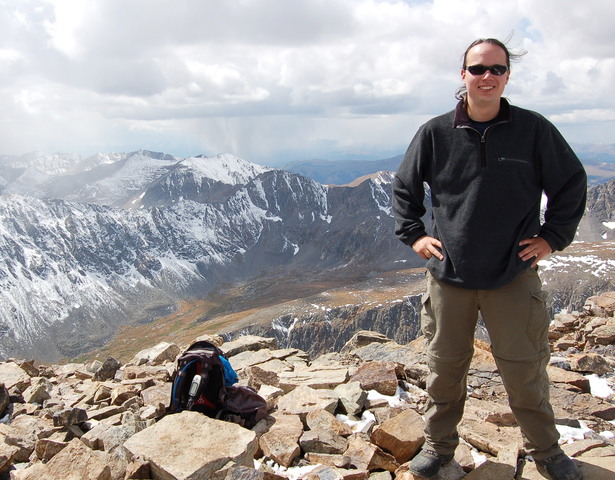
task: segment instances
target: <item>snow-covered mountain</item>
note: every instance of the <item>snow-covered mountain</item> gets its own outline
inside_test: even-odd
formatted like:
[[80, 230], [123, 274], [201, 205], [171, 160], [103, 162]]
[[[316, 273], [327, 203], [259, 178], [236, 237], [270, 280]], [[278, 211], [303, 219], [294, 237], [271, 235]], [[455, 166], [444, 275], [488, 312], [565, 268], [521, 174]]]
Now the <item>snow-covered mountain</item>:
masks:
[[[164, 154], [141, 151], [128, 154], [100, 155], [79, 160], [75, 157], [1, 159], [0, 181], [0, 358], [11, 356], [52, 360], [74, 356], [106, 343], [122, 325], [148, 322], [175, 311], [180, 301], [204, 297], [221, 283], [247, 280], [266, 275], [273, 279], [291, 271], [299, 274], [343, 272], [361, 277], [373, 272], [421, 266], [423, 262], [394, 237], [390, 194], [391, 172], [367, 176], [349, 186], [326, 186], [300, 175], [256, 165], [228, 154], [209, 157], [200, 156], [181, 159]], [[602, 187], [580, 233], [580, 240], [602, 241], [611, 235], [603, 205], [613, 205], [612, 188]]]
[[248, 162], [229, 154], [207, 157], [203, 156], [180, 159], [170, 155], [141, 150], [126, 154], [101, 154], [83, 159], [73, 155], [49, 155], [35, 154], [11, 159], [6, 157], [0, 159], [0, 163], [4, 164], [4, 172], [0, 174], [0, 194], [15, 193], [39, 198], [60, 199], [76, 202], [120, 207], [142, 205], [138, 200], [156, 183], [171, 182], [170, 188], [180, 193], [185, 185], [172, 183], [189, 181], [198, 188], [208, 190], [214, 184], [235, 185], [247, 182], [251, 178], [271, 169]]
[[48, 176], [58, 176], [67, 175], [89, 170], [98, 166], [102, 165], [115, 163], [127, 154], [115, 153], [108, 154], [100, 153], [92, 156], [86, 157], [76, 154], [65, 154], [61, 153], [51, 154], [47, 154], [39, 152], [33, 152], [20, 156], [0, 156], [0, 166], [19, 169], [36, 171]]
[[305, 177], [252, 164], [231, 155], [182, 159], [139, 151], [84, 170], [73, 169], [71, 173], [39, 181], [29, 195], [14, 193], [18, 178], [37, 169], [26, 165], [10, 167], [23, 169], [20, 177], [4, 177], [4, 188], [0, 200], [0, 357], [22, 356], [51, 359], [74, 355], [105, 343], [122, 324], [147, 321], [172, 311], [180, 299], [201, 297], [221, 282], [251, 278], [276, 269], [306, 271], [343, 268], [364, 270], [392, 268], [398, 260], [412, 260], [406, 248], [393, 237], [388, 184], [370, 179], [355, 187], [327, 187]]

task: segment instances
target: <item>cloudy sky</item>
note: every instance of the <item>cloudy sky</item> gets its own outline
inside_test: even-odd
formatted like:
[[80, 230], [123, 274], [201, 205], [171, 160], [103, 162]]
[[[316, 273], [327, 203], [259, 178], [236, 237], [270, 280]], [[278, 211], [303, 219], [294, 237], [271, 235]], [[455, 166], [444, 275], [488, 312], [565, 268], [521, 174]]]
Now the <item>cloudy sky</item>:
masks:
[[514, 104], [538, 111], [553, 121], [571, 143], [615, 143], [615, 2], [611, 0], [478, 0], [0, 0], [0, 154], [20, 155], [31, 151], [75, 153], [89, 155], [99, 152], [129, 152], [142, 148], [183, 157], [201, 154], [231, 153], [247, 160], [273, 166], [292, 161], [315, 158], [383, 158], [403, 153], [417, 127], [429, 118], [454, 108], [454, 91], [460, 84], [461, 54], [476, 37], [508, 38], [511, 50], [528, 52], [513, 68], [506, 94]]

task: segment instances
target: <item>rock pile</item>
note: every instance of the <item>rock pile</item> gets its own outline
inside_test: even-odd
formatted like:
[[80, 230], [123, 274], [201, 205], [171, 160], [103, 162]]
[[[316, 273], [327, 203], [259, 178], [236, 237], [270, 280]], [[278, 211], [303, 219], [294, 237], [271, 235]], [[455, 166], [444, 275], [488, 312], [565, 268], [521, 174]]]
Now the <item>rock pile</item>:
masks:
[[[251, 430], [193, 412], [164, 415], [170, 396], [170, 376], [181, 347], [166, 342], [141, 352], [124, 366], [112, 358], [90, 364], [37, 366], [31, 361], [10, 360], [0, 364], [0, 437], [0, 478], [15, 480], [113, 480], [136, 479], [183, 480], [274, 480], [278, 479], [413, 480], [407, 464], [424, 443], [422, 414], [427, 397], [424, 389], [427, 372], [422, 337], [402, 346], [375, 332], [359, 331], [341, 352], [325, 354], [311, 361], [303, 350], [278, 348], [274, 339], [246, 336], [224, 344], [220, 337], [207, 337], [224, 350], [243, 383], [256, 389], [268, 403], [270, 415]], [[588, 299], [583, 312], [558, 314], [551, 328], [554, 352], [550, 368], [552, 399], [561, 432], [567, 429], [576, 435], [562, 447], [577, 462], [588, 480], [615, 478], [615, 395], [610, 391], [600, 397], [591, 394], [592, 378], [607, 382], [614, 370], [615, 292]], [[520, 432], [506, 403], [506, 395], [487, 344], [477, 341], [468, 383], [468, 398], [464, 418], [458, 429], [462, 440], [454, 461], [442, 469], [439, 480], [542, 479], [531, 459], [522, 452]]]
[[586, 301], [582, 312], [563, 312], [555, 315], [554, 321], [550, 331], [550, 339], [555, 350], [563, 351], [580, 349], [587, 352], [594, 352], [606, 355], [615, 355], [615, 318], [613, 313], [615, 301], [615, 292], [609, 292], [601, 296], [591, 297]]

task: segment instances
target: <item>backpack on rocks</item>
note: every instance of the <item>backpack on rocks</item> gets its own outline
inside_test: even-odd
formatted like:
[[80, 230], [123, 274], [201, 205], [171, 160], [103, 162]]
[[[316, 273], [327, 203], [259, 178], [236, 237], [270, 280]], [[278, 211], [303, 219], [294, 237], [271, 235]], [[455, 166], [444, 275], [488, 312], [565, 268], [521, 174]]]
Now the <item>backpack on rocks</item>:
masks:
[[170, 404], [166, 413], [178, 413], [185, 410], [197, 411], [210, 417], [237, 423], [250, 429], [267, 414], [267, 408], [266, 401], [251, 388], [246, 386], [234, 385], [238, 380], [237, 375], [225, 355], [218, 347], [207, 341], [198, 341], [189, 346], [178, 358], [176, 368], [172, 377], [172, 387]]

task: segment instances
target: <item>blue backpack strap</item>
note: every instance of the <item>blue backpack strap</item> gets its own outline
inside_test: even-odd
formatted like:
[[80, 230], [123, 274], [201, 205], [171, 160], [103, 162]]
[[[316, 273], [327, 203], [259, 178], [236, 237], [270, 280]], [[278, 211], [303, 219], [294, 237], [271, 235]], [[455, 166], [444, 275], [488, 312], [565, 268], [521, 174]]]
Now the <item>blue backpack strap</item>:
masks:
[[194, 359], [186, 364], [179, 372], [173, 383], [172, 392], [172, 397], [171, 406], [170, 410], [173, 411], [179, 410], [179, 406], [180, 402], [179, 394], [182, 390], [186, 379], [186, 371], [198, 360]]
[[238, 377], [228, 359], [221, 355], [219, 357], [223, 366], [223, 370], [224, 384], [226, 386], [230, 386], [238, 382]]

